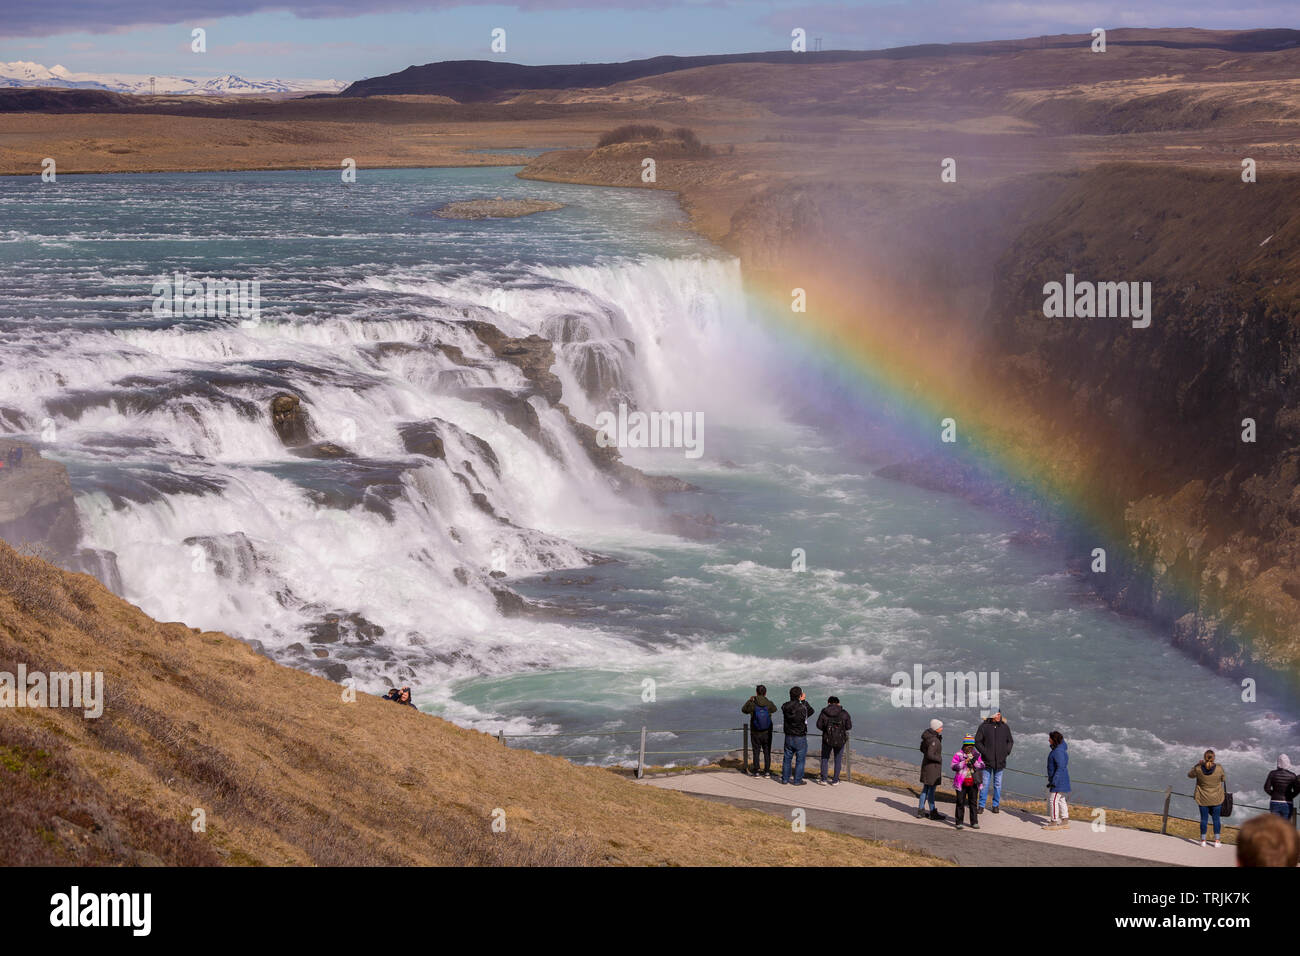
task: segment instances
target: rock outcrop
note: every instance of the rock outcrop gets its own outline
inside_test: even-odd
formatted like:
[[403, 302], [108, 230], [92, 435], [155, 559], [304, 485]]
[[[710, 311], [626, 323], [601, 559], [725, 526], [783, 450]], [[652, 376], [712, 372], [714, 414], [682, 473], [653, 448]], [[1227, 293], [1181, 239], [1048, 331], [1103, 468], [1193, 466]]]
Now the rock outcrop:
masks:
[[[24, 547], [41, 553], [56, 563], [65, 565], [74, 558], [79, 535], [77, 514], [68, 473], [62, 464], [42, 457], [38, 449], [30, 443], [9, 439], [0, 439], [0, 529], [0, 538], [17, 547]], [[15, 453], [21, 449], [21, 462]]]
[[310, 434], [309, 416], [299, 397], [290, 393], [282, 392], [275, 395], [271, 401], [271, 413], [273, 426], [282, 443], [287, 447], [292, 448], [307, 445], [311, 441]]

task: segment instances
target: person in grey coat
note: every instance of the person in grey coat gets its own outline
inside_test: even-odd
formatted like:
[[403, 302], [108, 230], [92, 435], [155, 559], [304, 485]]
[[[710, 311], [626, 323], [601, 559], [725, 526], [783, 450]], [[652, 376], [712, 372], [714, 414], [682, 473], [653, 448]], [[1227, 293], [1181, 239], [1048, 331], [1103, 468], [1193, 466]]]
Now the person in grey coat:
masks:
[[920, 781], [922, 788], [917, 813], [918, 818], [927, 817], [924, 807], [928, 798], [930, 808], [928, 818], [932, 820], [943, 820], [944, 816], [937, 811], [935, 794], [942, 778], [942, 738], [943, 722], [937, 719], [931, 719], [929, 727], [922, 734], [920, 749], [923, 755], [920, 773]]

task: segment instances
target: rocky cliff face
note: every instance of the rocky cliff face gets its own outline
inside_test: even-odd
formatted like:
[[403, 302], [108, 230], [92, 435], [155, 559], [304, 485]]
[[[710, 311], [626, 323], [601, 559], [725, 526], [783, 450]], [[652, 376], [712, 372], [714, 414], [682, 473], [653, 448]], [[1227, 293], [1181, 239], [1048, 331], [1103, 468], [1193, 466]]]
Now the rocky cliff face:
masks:
[[[965, 378], [966, 415], [984, 414], [995, 450], [1038, 462], [1024, 489], [997, 488], [991, 474], [938, 455], [903, 461], [883, 474], [960, 493], [1071, 540], [1079, 556], [1076, 565], [1115, 608], [1159, 622], [1175, 643], [1212, 667], [1240, 674], [1260, 665], [1292, 673], [1300, 669], [1300, 213], [1296, 179], [1274, 174], [1265, 182], [1242, 184], [1238, 170], [1191, 172], [1151, 166], [1108, 165], [1086, 172], [1033, 177], [951, 196], [817, 184], [759, 192], [734, 215], [726, 244], [776, 289], [805, 284], [814, 296], [828, 279], [885, 315], [881, 340], [904, 351], [910, 334], [914, 354], [959, 345], [932, 367]], [[1069, 273], [1084, 282], [1152, 282], [1152, 324], [1140, 329], [1124, 318], [1046, 318], [1043, 286]], [[1106, 573], [1091, 572], [1092, 547], [1108, 548]], [[1087, 525], [1050, 518], [1083, 510]], [[1242, 440], [1253, 419], [1253, 441]]]
[[42, 553], [52, 560], [65, 563], [75, 554], [78, 535], [77, 517], [68, 475], [65, 466], [41, 456], [37, 448], [29, 443], [13, 440], [0, 439], [0, 529], [0, 538], [17, 547], [23, 547]]
[[[1062, 192], [1010, 246], [999, 265], [989, 318], [994, 333], [991, 350], [995, 367], [1025, 400], [1054, 410], [1053, 426], [1087, 436], [1091, 454], [1079, 463], [1074, 487], [1122, 543], [1123, 550], [1093, 582], [1116, 607], [1152, 617], [1169, 627], [1174, 641], [1208, 663], [1237, 673], [1254, 664], [1293, 669], [1300, 660], [1300, 319], [1297, 296], [1300, 217], [1293, 178], [1243, 185], [1231, 170], [1217, 175], [1128, 167], [1104, 167], [1066, 180]], [[1150, 326], [1136, 329], [1123, 318], [1048, 318], [1043, 315], [1044, 283], [1062, 280], [1067, 272], [1084, 281], [1151, 281], [1153, 304]]]

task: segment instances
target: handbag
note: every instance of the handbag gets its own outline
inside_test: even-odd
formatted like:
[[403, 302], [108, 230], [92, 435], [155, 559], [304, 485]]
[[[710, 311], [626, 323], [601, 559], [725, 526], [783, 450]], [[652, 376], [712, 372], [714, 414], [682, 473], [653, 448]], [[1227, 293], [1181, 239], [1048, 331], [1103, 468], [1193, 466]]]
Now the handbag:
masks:
[[1233, 794], [1227, 791], [1225, 786], [1224, 799], [1221, 805], [1220, 813], [1220, 817], [1229, 817], [1232, 815], [1234, 803], [1233, 800]]

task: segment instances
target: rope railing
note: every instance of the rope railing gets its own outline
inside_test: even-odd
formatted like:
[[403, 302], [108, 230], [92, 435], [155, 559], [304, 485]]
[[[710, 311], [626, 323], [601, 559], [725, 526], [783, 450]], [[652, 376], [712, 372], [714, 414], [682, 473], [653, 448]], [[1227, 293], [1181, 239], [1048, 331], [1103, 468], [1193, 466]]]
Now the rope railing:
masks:
[[[646, 767], [646, 757], [686, 757], [720, 754], [722, 748], [682, 750], [646, 750], [646, 737], [658, 734], [713, 734], [742, 733], [742, 757], [748, 767], [750, 745], [748, 725], [738, 727], [704, 729], [698, 728], [654, 730], [643, 727], [638, 730], [594, 730], [582, 732], [508, 734], [504, 730], [498, 733], [498, 740], [507, 745], [510, 739], [608, 737], [640, 735], [640, 745], [637, 751], [636, 777], [643, 777]], [[1162, 789], [1109, 783], [1073, 778], [1072, 784], [1139, 793], [1154, 794], [1165, 798], [1162, 820], [1161, 832], [1166, 833], [1169, 819], [1198, 822], [1194, 819], [1175, 816], [1169, 813], [1170, 799], [1174, 796], [1195, 800], [1194, 795], [1174, 790], [1172, 786]], [[864, 737], [848, 736], [846, 743], [846, 775], [851, 777], [852, 749], [847, 742], [856, 742], [916, 753], [917, 747]], [[621, 758], [629, 762], [633, 756], [606, 752], [591, 754], [556, 754], [567, 759], [596, 759]], [[1046, 775], [1007, 766], [1006, 772], [1047, 780]], [[1003, 793], [1032, 800], [1041, 799], [1041, 795], [1027, 794], [1003, 788]], [[1235, 803], [1238, 808], [1266, 811], [1270, 808], [1251, 804]], [[773, 726], [772, 732], [784, 735], [784, 729]], [[806, 736], [820, 738], [822, 734], [810, 731]]]

